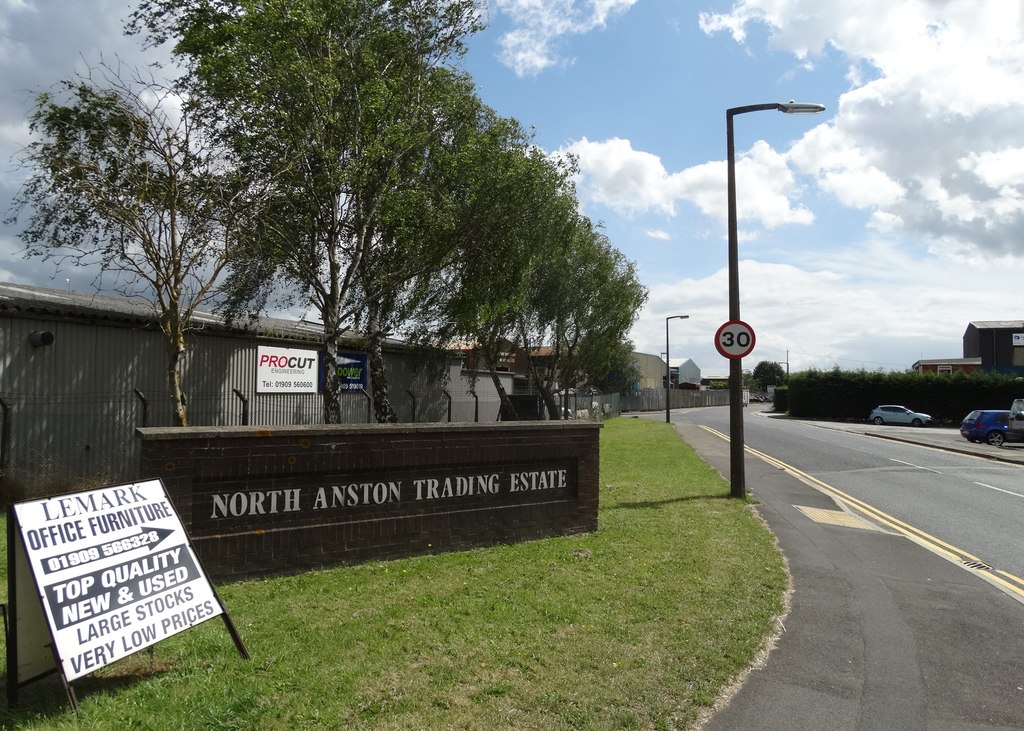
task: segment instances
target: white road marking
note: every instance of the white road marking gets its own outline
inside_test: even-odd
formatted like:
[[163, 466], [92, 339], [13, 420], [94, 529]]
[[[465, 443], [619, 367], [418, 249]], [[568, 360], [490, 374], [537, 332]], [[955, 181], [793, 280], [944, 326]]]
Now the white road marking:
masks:
[[990, 485], [983, 483], [978, 482], [974, 482], [974, 484], [983, 487], [987, 488], [1001, 492], [1018, 497], [1024, 498], [1024, 494], [1022, 494]]
[[900, 464], [906, 465], [923, 471], [931, 472], [935, 474], [943, 474], [942, 472], [932, 469], [920, 466], [915, 464], [892, 458], [890, 458], [891, 461], [896, 462]]

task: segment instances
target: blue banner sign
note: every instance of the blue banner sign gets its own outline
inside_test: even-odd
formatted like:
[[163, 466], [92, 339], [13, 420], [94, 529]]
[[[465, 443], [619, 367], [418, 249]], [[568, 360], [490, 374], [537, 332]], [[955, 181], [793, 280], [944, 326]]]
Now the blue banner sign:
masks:
[[368, 389], [368, 356], [364, 354], [342, 353], [338, 352], [336, 356], [336, 364], [337, 372], [341, 385], [341, 390], [346, 391], [352, 390], [356, 391]]

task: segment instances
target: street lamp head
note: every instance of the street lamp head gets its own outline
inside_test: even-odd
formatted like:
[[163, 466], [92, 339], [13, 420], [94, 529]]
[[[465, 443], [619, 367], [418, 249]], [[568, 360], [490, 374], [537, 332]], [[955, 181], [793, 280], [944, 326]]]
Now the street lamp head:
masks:
[[779, 111], [788, 114], [813, 114], [820, 113], [825, 111], [825, 106], [821, 104], [809, 103], [799, 103], [792, 100], [786, 103], [779, 103], [777, 107]]

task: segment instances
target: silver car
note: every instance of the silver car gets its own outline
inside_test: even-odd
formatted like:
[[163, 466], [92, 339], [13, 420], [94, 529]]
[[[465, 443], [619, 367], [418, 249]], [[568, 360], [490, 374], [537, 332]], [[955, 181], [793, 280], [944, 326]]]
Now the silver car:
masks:
[[933, 424], [934, 420], [930, 415], [914, 411], [904, 406], [898, 405], [881, 405], [874, 408], [867, 419], [876, 425], [891, 424], [905, 424], [919, 427]]

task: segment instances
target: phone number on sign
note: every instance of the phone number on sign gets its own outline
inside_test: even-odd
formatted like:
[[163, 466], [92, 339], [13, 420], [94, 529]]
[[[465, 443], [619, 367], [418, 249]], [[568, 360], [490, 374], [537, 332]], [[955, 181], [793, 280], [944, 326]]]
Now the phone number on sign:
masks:
[[160, 538], [155, 530], [142, 533], [107, 543], [52, 557], [46, 559], [46, 572], [53, 572], [82, 565], [98, 560], [101, 556], [108, 557], [151, 544], [159, 542]]

